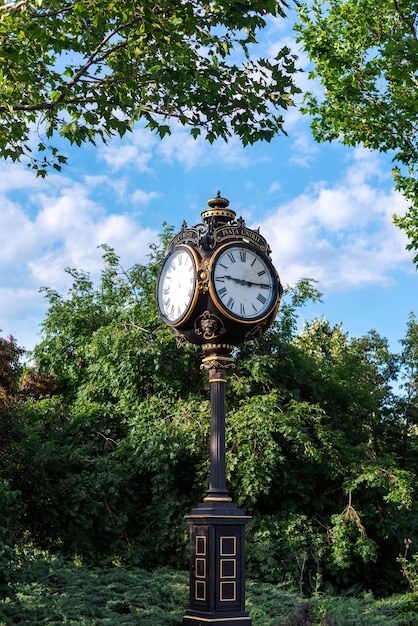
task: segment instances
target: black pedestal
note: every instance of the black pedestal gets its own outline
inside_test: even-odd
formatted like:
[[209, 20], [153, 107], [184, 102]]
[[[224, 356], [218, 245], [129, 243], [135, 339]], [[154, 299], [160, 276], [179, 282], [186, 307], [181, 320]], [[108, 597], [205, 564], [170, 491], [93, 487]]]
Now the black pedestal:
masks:
[[225, 502], [215, 501], [206, 501], [198, 505], [187, 518], [190, 528], [190, 598], [189, 607], [183, 619], [183, 626], [251, 626], [252, 622], [245, 610], [245, 527], [250, 518], [226, 497]]

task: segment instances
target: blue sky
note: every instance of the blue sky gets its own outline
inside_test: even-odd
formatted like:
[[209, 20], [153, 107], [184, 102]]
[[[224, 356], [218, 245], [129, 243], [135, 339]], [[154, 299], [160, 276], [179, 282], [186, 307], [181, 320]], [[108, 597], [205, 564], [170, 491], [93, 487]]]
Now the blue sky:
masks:
[[[14, 335], [21, 346], [31, 349], [39, 338], [39, 326], [45, 315], [45, 303], [39, 287], [48, 286], [64, 293], [70, 284], [64, 268], [68, 266], [89, 271], [95, 277], [101, 269], [101, 251], [96, 247], [104, 242], [114, 247], [126, 268], [136, 262], [145, 262], [149, 243], [156, 240], [164, 221], [179, 229], [184, 218], [191, 225], [197, 224], [208, 200], [219, 191], [230, 200], [230, 206], [252, 227], [258, 227], [271, 244], [273, 260], [284, 284], [294, 285], [299, 278], [312, 277], [323, 294], [323, 303], [307, 307], [301, 317], [325, 316], [332, 324], [342, 323], [343, 329], [353, 336], [361, 336], [373, 328], [389, 340], [393, 351], [399, 350], [398, 340], [404, 336], [409, 313], [417, 310], [417, 276], [411, 254], [405, 251], [406, 237], [392, 224], [391, 214], [404, 212], [407, 204], [393, 188], [390, 156], [337, 144], [316, 144], [310, 135], [309, 120], [295, 108], [285, 113], [287, 136], [278, 136], [270, 144], [262, 143], [243, 149], [237, 140], [210, 145], [199, 139], [195, 141], [183, 127], [174, 125], [172, 135], [161, 140], [140, 126], [122, 140], [116, 139], [108, 144], [71, 149], [65, 146], [70, 161], [61, 173], [52, 173], [45, 179], [39, 179], [24, 165], [0, 162], [0, 327], [2, 336]], [[272, 20], [260, 37], [259, 54], [270, 54], [286, 43], [295, 46], [289, 26], [292, 20]], [[297, 77], [303, 90], [308, 83], [307, 72]], [[301, 54], [300, 65], [307, 69], [306, 59]]]

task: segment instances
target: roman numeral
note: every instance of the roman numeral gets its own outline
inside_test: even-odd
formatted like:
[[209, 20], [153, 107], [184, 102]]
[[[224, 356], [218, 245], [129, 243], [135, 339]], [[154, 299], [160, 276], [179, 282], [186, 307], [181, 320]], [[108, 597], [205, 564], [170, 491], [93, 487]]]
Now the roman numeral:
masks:
[[235, 303], [234, 299], [231, 297], [230, 297], [227, 303], [227, 307], [231, 309], [233, 309], [233, 307]]
[[240, 304], [240, 315], [245, 316], [245, 308], [243, 304], [241, 302]]
[[240, 250], [240, 258], [242, 262], [245, 262], [246, 260], [246, 254], [247, 254], [245, 250]]
[[259, 293], [257, 297], [257, 301], [258, 299], [264, 306], [267, 301], [267, 298], [260, 293]]
[[236, 260], [232, 252], [231, 252], [229, 253], [228, 254], [228, 258], [230, 259], [231, 263], [235, 263], [236, 261]]
[[227, 293], [227, 291], [226, 287], [222, 287], [218, 292], [218, 294], [221, 298], [222, 297]]
[[265, 274], [266, 274], [266, 270], [265, 269], [263, 270], [259, 272], [258, 271], [258, 275], [259, 277]]

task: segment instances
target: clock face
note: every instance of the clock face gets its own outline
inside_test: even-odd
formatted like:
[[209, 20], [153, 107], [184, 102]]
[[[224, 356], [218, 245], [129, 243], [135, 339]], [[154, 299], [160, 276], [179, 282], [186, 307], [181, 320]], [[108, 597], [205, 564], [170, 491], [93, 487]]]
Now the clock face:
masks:
[[236, 319], [249, 322], [260, 320], [269, 315], [277, 304], [278, 300], [279, 279], [275, 270], [269, 259], [250, 245], [243, 242], [239, 244], [227, 244], [221, 248], [212, 261], [211, 290], [218, 304], [227, 315]]
[[172, 251], [166, 258], [161, 269], [157, 286], [157, 303], [160, 314], [163, 319], [168, 325], [175, 326], [184, 321], [193, 308], [192, 305], [197, 296], [196, 281], [196, 269], [197, 261], [195, 253], [189, 248], [184, 246], [180, 246]]

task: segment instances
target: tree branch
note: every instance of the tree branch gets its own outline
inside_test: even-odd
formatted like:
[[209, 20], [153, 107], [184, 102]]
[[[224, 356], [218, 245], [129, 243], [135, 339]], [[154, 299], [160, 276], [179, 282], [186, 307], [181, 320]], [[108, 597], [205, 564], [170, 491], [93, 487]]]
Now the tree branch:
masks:
[[21, 11], [22, 7], [26, 6], [30, 4], [31, 0], [21, 0], [18, 2], [9, 2], [0, 6], [0, 13], [4, 13], [7, 15], [12, 15], [20, 11]]
[[401, 19], [408, 28], [408, 29], [415, 39], [416, 41], [417, 39], [417, 32], [414, 24], [414, 20], [408, 20], [407, 16], [401, 11], [398, 0], [393, 0], [396, 12], [397, 12]]

